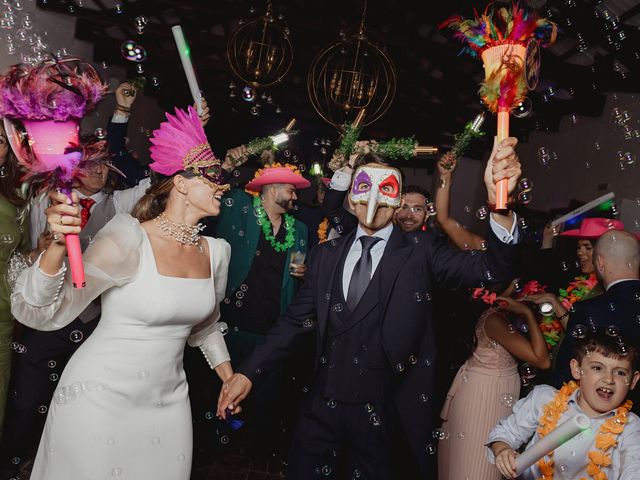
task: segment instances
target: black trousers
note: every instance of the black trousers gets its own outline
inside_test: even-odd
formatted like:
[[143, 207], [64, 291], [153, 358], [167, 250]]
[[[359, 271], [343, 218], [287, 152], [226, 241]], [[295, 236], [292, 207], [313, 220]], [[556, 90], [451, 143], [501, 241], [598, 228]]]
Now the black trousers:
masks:
[[419, 478], [417, 467], [402, 433], [398, 416], [390, 402], [386, 404], [347, 404], [333, 401], [313, 392], [308, 398], [303, 408], [294, 433], [293, 444], [289, 457], [288, 480], [307, 480], [329, 476], [337, 480], [348, 480], [361, 478], [369, 480], [410, 480]]
[[13, 357], [12, 371], [0, 455], [2, 472], [16, 471], [28, 455], [36, 448], [41, 436], [48, 410], [53, 394], [63, 370], [72, 355], [93, 331], [98, 323], [97, 319], [86, 324], [77, 318], [63, 329], [52, 331], [38, 331], [25, 326], [20, 337], [15, 340], [22, 346]]

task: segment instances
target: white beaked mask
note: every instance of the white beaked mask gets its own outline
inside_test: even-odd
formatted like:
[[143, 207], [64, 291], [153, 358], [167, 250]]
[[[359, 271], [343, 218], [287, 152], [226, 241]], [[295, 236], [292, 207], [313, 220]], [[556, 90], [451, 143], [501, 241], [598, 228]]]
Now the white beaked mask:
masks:
[[394, 168], [370, 165], [366, 165], [358, 168], [355, 173], [351, 188], [350, 199], [353, 204], [363, 204], [367, 205], [367, 211], [366, 224], [371, 225], [378, 206], [387, 206], [393, 208], [399, 208], [401, 201], [402, 181], [400, 171]]

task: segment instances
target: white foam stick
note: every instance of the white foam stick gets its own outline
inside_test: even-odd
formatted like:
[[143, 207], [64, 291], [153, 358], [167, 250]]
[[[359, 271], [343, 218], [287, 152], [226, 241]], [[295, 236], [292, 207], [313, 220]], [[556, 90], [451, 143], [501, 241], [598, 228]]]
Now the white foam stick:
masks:
[[614, 192], [610, 192], [595, 199], [560, 217], [551, 222], [551, 226], [556, 226], [564, 223], [579, 215], [580, 215], [615, 197]]
[[516, 472], [518, 476], [520, 475], [540, 459], [562, 445], [582, 431], [587, 430], [590, 426], [590, 420], [585, 414], [577, 414], [572, 417], [558, 426], [554, 430], [516, 457]]
[[183, 33], [182, 29], [180, 25], [177, 25], [171, 28], [187, 80], [192, 96], [196, 105], [197, 111], [200, 116], [203, 112], [201, 103], [202, 101], [202, 96], [190, 56], [190, 50]]

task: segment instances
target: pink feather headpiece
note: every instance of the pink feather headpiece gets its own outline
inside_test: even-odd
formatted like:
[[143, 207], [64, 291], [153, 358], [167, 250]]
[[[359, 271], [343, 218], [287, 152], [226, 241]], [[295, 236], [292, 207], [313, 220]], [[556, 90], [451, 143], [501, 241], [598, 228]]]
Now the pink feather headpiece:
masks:
[[154, 130], [153, 135], [150, 139], [152, 145], [150, 149], [150, 155], [153, 161], [150, 165], [151, 169], [163, 175], [170, 176], [182, 171], [189, 171], [198, 175], [221, 188], [228, 189], [230, 185], [224, 184], [220, 160], [216, 158], [207, 139], [199, 117], [193, 107], [189, 106], [187, 111], [175, 107], [175, 115], [166, 112], [167, 122], [163, 122], [158, 129]]

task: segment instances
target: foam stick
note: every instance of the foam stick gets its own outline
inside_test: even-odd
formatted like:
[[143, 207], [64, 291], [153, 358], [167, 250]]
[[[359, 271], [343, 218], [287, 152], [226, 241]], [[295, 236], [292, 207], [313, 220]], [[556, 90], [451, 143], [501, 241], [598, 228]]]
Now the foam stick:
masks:
[[[71, 176], [75, 167], [82, 161], [82, 153], [75, 151], [65, 153], [68, 147], [73, 144], [77, 144], [79, 140], [79, 121], [72, 119], [64, 122], [24, 120], [22, 122], [29, 138], [29, 142], [34, 155], [39, 159], [39, 165], [30, 165], [34, 170], [53, 171], [57, 178], [56, 182], [61, 192], [65, 194], [71, 200]], [[82, 250], [78, 234], [65, 234], [65, 240], [72, 277], [74, 287], [80, 289], [86, 287], [85, 274], [82, 259]]]
[[[66, 58], [61, 60], [41, 62], [35, 65], [19, 64], [10, 67], [0, 79], [0, 117], [3, 117], [8, 138], [19, 162], [25, 169], [23, 180], [28, 182], [36, 189], [48, 190], [57, 187], [70, 198], [72, 185], [91, 160], [84, 157], [84, 146], [88, 146], [90, 142], [82, 143], [79, 137], [79, 127], [81, 119], [94, 108], [108, 89], [92, 65], [78, 58]], [[73, 283], [76, 288], [86, 287], [79, 235], [65, 235]], [[16, 127], [21, 122], [28, 139], [24, 143]]]
[[519, 476], [536, 462], [574, 437], [581, 432], [590, 428], [590, 420], [585, 414], [577, 414], [561, 424], [554, 430], [516, 457], [516, 474]]
[[613, 199], [615, 195], [612, 191], [591, 201], [556, 219], [551, 222], [551, 226], [556, 226], [564, 223], [592, 209], [609, 200]]
[[[458, 15], [452, 16], [441, 24], [440, 28], [449, 27], [456, 29], [456, 36], [467, 44], [463, 50], [475, 57], [481, 56], [484, 65], [485, 77], [479, 92], [483, 101], [491, 111], [497, 113], [497, 141], [500, 142], [509, 136], [509, 112], [523, 101], [528, 90], [534, 89], [539, 77], [539, 46], [546, 46], [554, 42], [557, 34], [557, 27], [546, 19], [539, 17], [535, 11], [519, 7], [516, 3], [510, 7], [494, 7], [493, 1], [482, 14], [476, 13], [474, 19], [465, 19]], [[496, 210], [506, 210], [508, 201], [508, 179], [503, 179], [496, 183]]]
[[[498, 144], [509, 136], [509, 126], [510, 112], [516, 100], [521, 99], [522, 92], [518, 92], [519, 86], [519, 78], [523, 75], [521, 71], [513, 72], [503, 66], [504, 59], [508, 56], [519, 59], [520, 65], [524, 64], [525, 47], [517, 44], [504, 44], [491, 47], [484, 50], [481, 55], [484, 63], [485, 75], [485, 82], [494, 81], [499, 82], [500, 92], [495, 107], [497, 111], [497, 140]], [[506, 210], [508, 202], [508, 179], [504, 178], [496, 183], [496, 210]]]
[[[68, 258], [71, 269], [73, 287], [80, 289], [86, 287], [86, 283], [85, 276], [80, 239], [78, 234], [65, 234], [65, 240]], [[59, 189], [72, 201], [71, 193], [72, 189], [68, 186], [65, 186]]]
[[197, 79], [190, 56], [190, 49], [186, 41], [184, 34], [180, 25], [176, 25], [171, 28], [187, 80], [191, 93], [195, 103], [198, 114], [201, 115], [203, 112], [201, 104], [202, 100], [201, 90], [200, 90]]

